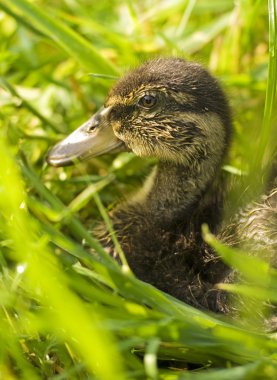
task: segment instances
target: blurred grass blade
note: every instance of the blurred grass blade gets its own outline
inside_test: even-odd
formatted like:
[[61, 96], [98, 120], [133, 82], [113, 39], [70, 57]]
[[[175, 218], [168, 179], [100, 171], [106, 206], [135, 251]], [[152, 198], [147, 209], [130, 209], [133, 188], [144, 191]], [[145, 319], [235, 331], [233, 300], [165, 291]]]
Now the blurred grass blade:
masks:
[[262, 287], [256, 287], [251, 284], [251, 286], [249, 285], [233, 284], [219, 284], [219, 288], [222, 289], [248, 297], [254, 299], [260, 300], [263, 301], [265, 300], [277, 303], [277, 290], [276, 288]]
[[45, 37], [45, 36], [42, 32], [35, 28], [34, 27], [33, 25], [27, 22], [26, 21], [25, 19], [14, 12], [13, 11], [10, 7], [4, 5], [2, 0], [2, 2], [0, 4], [0, 9], [1, 9], [15, 19], [16, 19], [23, 25], [27, 28], [28, 28], [33, 32], [38, 35]]
[[16, 90], [5, 78], [1, 77], [0, 78], [0, 86], [2, 83], [5, 88], [9, 91], [12, 96], [16, 97], [21, 100], [21, 106], [26, 108], [27, 109], [34, 115], [44, 124], [49, 125], [53, 130], [57, 132], [61, 132], [61, 128], [50, 120], [44, 116], [26, 100], [19, 94]]
[[77, 212], [79, 211], [87, 205], [89, 201], [93, 198], [96, 193], [102, 190], [108, 185], [115, 179], [115, 175], [114, 174], [110, 174], [105, 177], [99, 181], [89, 185], [79, 194], [71, 201], [68, 207], [72, 212]]
[[[265, 157], [267, 147], [271, 141], [272, 136], [276, 135], [277, 130], [276, 125], [272, 123], [273, 112], [276, 108], [276, 96], [277, 74], [277, 0], [268, 0], [269, 22], [269, 53], [268, 74], [266, 94], [264, 110], [264, 114], [262, 127], [262, 131], [260, 137], [259, 148], [254, 161], [254, 167], [253, 169], [254, 173], [257, 168], [262, 168], [264, 163], [263, 160]], [[274, 134], [273, 128], [275, 128], [275, 132]]]
[[160, 344], [160, 340], [156, 338], [153, 338], [149, 343], [146, 349], [146, 353], [144, 357], [145, 367], [146, 372], [150, 379], [157, 380], [158, 378], [157, 357], [157, 352]]
[[231, 248], [223, 244], [216, 239], [209, 231], [207, 225], [203, 225], [203, 232], [204, 238], [208, 244], [212, 246], [216, 251], [224, 260], [227, 264], [236, 269], [240, 271], [245, 277], [245, 278], [254, 283], [266, 286], [270, 280], [269, 275], [270, 269], [270, 265], [265, 261], [257, 257], [254, 257], [241, 250], [235, 248]]
[[79, 221], [63, 203], [53, 194], [48, 190], [36, 175], [26, 163], [27, 162], [20, 162], [22, 171], [28, 182], [42, 197], [48, 201], [51, 206], [55, 209], [55, 211], [61, 215], [60, 221], [67, 225], [73, 234], [80, 239], [84, 241], [92, 248], [97, 252], [104, 262], [108, 265], [116, 266], [116, 262], [109, 256], [99, 242], [95, 239], [92, 236], [82, 225]]
[[121, 357], [110, 334], [99, 327], [101, 319], [96, 311], [89, 313], [83, 303], [69, 287], [66, 276], [61, 269], [55, 256], [51, 254], [45, 239], [39, 238], [37, 232], [37, 224], [21, 206], [25, 201], [25, 192], [18, 171], [2, 138], [0, 142], [0, 186], [1, 190], [0, 209], [6, 222], [3, 228], [10, 237], [13, 243], [13, 256], [16, 261], [26, 263], [25, 280], [28, 291], [34, 293], [47, 308], [51, 326], [54, 332], [61, 336], [65, 334], [71, 345], [78, 350], [91, 373], [96, 374], [98, 379], [107, 380], [114, 379], [121, 380], [125, 378], [123, 374]]
[[274, 380], [277, 376], [277, 366], [274, 362], [274, 364], [268, 360], [261, 360], [242, 366], [238, 366], [225, 369], [217, 370], [211, 370], [207, 369], [206, 371], [197, 373], [198, 372], [191, 372], [183, 374], [179, 377], [178, 375], [178, 380], [247, 380]]
[[104, 207], [98, 194], [94, 192], [93, 196], [101, 215], [106, 225], [108, 232], [109, 232], [115, 248], [122, 263], [122, 270], [127, 274], [132, 274], [132, 272], [128, 264], [127, 260], [120, 244], [117, 238], [115, 230], [113, 228], [112, 223]]
[[204, 47], [208, 43], [213, 39], [226, 28], [230, 27], [230, 24], [233, 14], [232, 12], [221, 15], [223, 16], [219, 17], [213, 22], [199, 29], [194, 33], [187, 38], [182, 42], [178, 43], [179, 48], [183, 50], [187, 54], [191, 54], [196, 52]]
[[2, 0], [7, 8], [14, 7], [16, 10], [21, 12], [20, 16], [22, 16], [51, 39], [55, 41], [68, 55], [73, 57], [78, 62], [88, 71], [94, 71], [115, 76], [118, 72], [114, 66], [106, 59], [86, 40], [67, 26], [60, 20], [56, 20], [40, 9], [35, 5], [25, 0], [14, 0], [11, 2], [6, 0]]
[[[33, 380], [40, 380], [40, 378], [37, 374], [36, 371], [32, 365], [22, 353], [22, 349], [24, 346], [23, 340], [19, 341], [17, 338], [15, 329], [13, 327], [5, 308], [1, 301], [0, 322], [0, 328], [1, 350], [1, 355], [3, 355], [6, 349], [9, 356], [9, 360], [12, 357], [17, 368], [20, 368], [21, 375], [21, 379], [26, 380], [32, 379]], [[10, 376], [10, 372], [8, 368], [9, 364], [4, 365], [1, 362], [0, 371], [0, 378], [4, 380], [13, 380], [17, 378]]]
[[188, 4], [185, 9], [181, 20], [177, 28], [175, 33], [176, 35], [176, 37], [180, 37], [184, 32], [187, 25], [187, 23], [190, 17], [194, 7], [196, 4], [196, 0], [188, 0]]

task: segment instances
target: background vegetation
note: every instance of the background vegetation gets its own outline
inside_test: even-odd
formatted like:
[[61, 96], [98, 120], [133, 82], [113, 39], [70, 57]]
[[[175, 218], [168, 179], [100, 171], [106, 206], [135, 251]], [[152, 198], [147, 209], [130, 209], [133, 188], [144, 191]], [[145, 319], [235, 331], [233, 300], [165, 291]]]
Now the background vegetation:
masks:
[[[45, 163], [45, 155], [49, 147], [83, 122], [100, 106], [115, 78], [127, 69], [148, 58], [159, 55], [178, 55], [203, 63], [220, 79], [229, 96], [234, 114], [234, 142], [230, 157], [224, 168], [234, 180], [244, 178], [230, 196], [231, 209], [245, 201], [240, 195], [251, 188], [251, 195], [261, 192], [264, 178], [276, 141], [276, 121], [272, 112], [275, 106], [276, 72], [276, 1], [250, 0], [191, 0], [105, 1], [1, 0], [0, 5], [0, 113], [1, 117], [0, 162], [0, 266], [0, 379], [167, 379], [277, 379], [277, 343], [275, 335], [264, 333], [255, 317], [241, 309], [241, 320], [233, 321], [196, 310], [137, 280], [111, 260], [89, 232], [98, 218], [105, 217], [105, 207], [109, 209], [121, 197], [141, 182], [153, 164], [129, 154], [99, 158], [72, 168], [50, 168]], [[247, 303], [251, 301], [256, 314], [261, 313], [264, 300], [277, 301], [277, 272], [259, 259], [223, 247], [207, 234], [207, 238], [227, 262], [241, 271], [250, 286], [236, 285], [233, 290], [244, 294]], [[92, 248], [98, 252], [99, 259], [89, 253]]]

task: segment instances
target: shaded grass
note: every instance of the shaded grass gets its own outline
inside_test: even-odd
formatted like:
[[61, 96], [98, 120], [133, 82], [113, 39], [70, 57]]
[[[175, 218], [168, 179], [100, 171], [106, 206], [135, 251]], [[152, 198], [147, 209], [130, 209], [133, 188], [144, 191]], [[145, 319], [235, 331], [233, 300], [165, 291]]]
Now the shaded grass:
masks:
[[[112, 83], [110, 78], [144, 58], [161, 54], [177, 54], [205, 63], [222, 79], [234, 110], [235, 128], [234, 142], [228, 165], [231, 173], [245, 172], [246, 182], [238, 184], [233, 196], [238, 199], [247, 186], [252, 189], [252, 196], [263, 190], [262, 175], [270, 164], [276, 130], [274, 110], [276, 85], [276, 1], [265, 2], [252, 0], [235, 2], [231, 1], [154, 1], [151, 5], [138, 2], [111, 2], [92, 5], [88, 2], [50, 2], [18, 0], [12, 2], [4, 1], [0, 4], [2, 33], [0, 57], [1, 85], [0, 94], [1, 114], [0, 167], [0, 205], [1, 241], [0, 245], [1, 281], [0, 368], [4, 378], [49, 379], [245, 379], [271, 379], [277, 377], [276, 356], [277, 342], [274, 336], [261, 331], [249, 313], [238, 323], [196, 310], [140, 281], [117, 265], [106, 253], [90, 232], [95, 220], [106, 214], [103, 204], [109, 208], [120, 195], [139, 184], [140, 174], [145, 175], [153, 165], [152, 161], [142, 161], [129, 154], [100, 158], [74, 168], [56, 169], [45, 167], [44, 158], [49, 145], [80, 124], [99, 106]], [[228, 285], [228, 289], [255, 301], [256, 312], [262, 309], [264, 300], [276, 301], [277, 273], [268, 263], [239, 251], [224, 247], [206, 230], [206, 237], [228, 264], [239, 270], [248, 280], [247, 285]], [[196, 372], [187, 370], [188, 362], [201, 366]], [[240, 203], [250, 200], [248, 195]]]

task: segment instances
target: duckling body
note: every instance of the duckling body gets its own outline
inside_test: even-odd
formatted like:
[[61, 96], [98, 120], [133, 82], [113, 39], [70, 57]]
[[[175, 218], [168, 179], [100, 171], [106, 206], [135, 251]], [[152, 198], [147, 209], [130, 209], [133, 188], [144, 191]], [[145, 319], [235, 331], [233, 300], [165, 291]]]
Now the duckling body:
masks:
[[[216, 283], [228, 281], [232, 274], [230, 270], [202, 239], [201, 227], [205, 222], [214, 234], [220, 233], [225, 186], [220, 168], [230, 145], [232, 126], [229, 106], [225, 96], [218, 83], [202, 66], [177, 58], [160, 58], [148, 62], [128, 74], [116, 84], [108, 96], [103, 109], [62, 142], [53, 148], [48, 157], [48, 162], [53, 165], [60, 166], [73, 163], [75, 159], [85, 159], [110, 151], [129, 150], [141, 157], [156, 157], [159, 161], [142, 188], [131, 199], [120, 205], [110, 214], [113, 225], [131, 268], [139, 278], [176, 297], [196, 307], [224, 312], [228, 310], [226, 295], [215, 288]], [[111, 254], [117, 258], [117, 254], [108, 233], [102, 224], [97, 231], [99, 238]]]
[[[119, 205], [110, 215], [119, 240], [131, 268], [137, 277], [178, 298], [197, 307], [207, 308], [217, 311], [222, 311], [226, 306], [221, 297], [222, 293], [215, 289], [215, 284], [224, 281], [230, 270], [202, 239], [201, 225], [206, 222], [215, 233], [219, 228], [223, 194], [213, 191], [218, 184], [209, 184], [209, 190], [204, 195], [200, 192], [190, 197], [197, 180], [183, 165], [173, 166], [167, 163], [160, 163], [152, 172], [146, 182], [145, 189], [140, 190], [131, 200]], [[105, 247], [109, 247], [109, 252], [117, 258], [110, 235], [106, 231], [105, 226], [101, 225], [96, 231], [99, 238]], [[222, 179], [216, 179], [215, 182], [220, 181], [222, 185]]]

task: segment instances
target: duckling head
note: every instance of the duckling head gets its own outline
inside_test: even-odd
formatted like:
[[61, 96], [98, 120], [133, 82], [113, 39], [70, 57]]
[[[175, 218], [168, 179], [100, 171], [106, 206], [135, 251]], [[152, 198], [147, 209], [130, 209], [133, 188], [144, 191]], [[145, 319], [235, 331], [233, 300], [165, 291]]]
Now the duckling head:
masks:
[[230, 112], [227, 100], [217, 81], [200, 64], [188, 62], [179, 58], [159, 58], [147, 62], [127, 74], [113, 87], [108, 96], [103, 107], [90, 119], [65, 139], [52, 148], [48, 154], [47, 162], [55, 166], [64, 166], [109, 152], [122, 151], [132, 151], [140, 157], [155, 157], [162, 161], [185, 165], [197, 165], [199, 161], [209, 160], [213, 166], [219, 164], [229, 144], [231, 129]]

